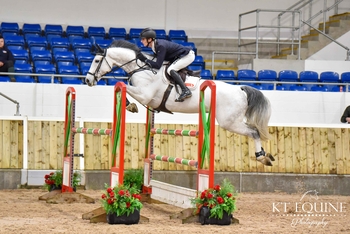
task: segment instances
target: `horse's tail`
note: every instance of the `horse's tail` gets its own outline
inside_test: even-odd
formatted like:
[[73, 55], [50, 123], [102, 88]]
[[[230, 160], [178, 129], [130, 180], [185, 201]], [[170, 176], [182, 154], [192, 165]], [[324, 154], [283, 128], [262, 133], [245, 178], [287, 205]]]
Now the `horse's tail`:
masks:
[[268, 140], [269, 138], [268, 124], [270, 117], [271, 113], [271, 109], [269, 100], [264, 96], [262, 92], [249, 86], [241, 86], [242, 90], [246, 92], [247, 96], [248, 106], [247, 110], [245, 114], [247, 120], [247, 124], [252, 127], [257, 129], [259, 133], [261, 140]]

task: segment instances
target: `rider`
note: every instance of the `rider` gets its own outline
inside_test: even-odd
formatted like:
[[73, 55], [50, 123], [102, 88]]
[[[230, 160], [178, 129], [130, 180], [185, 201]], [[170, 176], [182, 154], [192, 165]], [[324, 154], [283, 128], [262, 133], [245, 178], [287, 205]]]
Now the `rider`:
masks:
[[192, 95], [191, 91], [187, 88], [178, 72], [180, 70], [186, 67], [192, 63], [195, 59], [195, 55], [194, 51], [189, 48], [173, 42], [167, 40], [161, 39], [156, 39], [156, 34], [154, 30], [150, 28], [144, 28], [140, 34], [141, 40], [144, 46], [152, 48], [153, 51], [157, 59], [154, 61], [148, 59], [141, 53], [138, 54], [137, 58], [149, 65], [153, 68], [160, 69], [164, 61], [168, 61], [172, 64], [168, 68], [166, 72], [174, 79], [175, 83], [181, 87], [182, 92], [178, 98], [174, 102], [183, 102], [187, 98], [191, 97]]

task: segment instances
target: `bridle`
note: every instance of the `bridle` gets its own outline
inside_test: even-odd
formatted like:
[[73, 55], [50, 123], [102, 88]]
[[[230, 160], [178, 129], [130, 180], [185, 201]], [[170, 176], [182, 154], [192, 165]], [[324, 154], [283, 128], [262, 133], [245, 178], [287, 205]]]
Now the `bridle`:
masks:
[[[137, 58], [131, 60], [119, 66], [117, 66], [113, 68], [108, 62], [106, 58], [107, 53], [107, 49], [103, 49], [103, 54], [99, 54], [102, 55], [102, 59], [100, 60], [94, 73], [88, 72], [86, 73], [94, 77], [94, 81], [97, 82], [98, 82], [97, 75], [101, 67], [103, 60], [106, 60], [106, 62], [110, 69], [110, 71], [105, 73], [106, 74], [101, 75], [101, 77], [113, 71], [123, 67], [124, 66], [132, 62], [137, 60]], [[146, 64], [142, 66], [141, 66], [136, 62], [139, 68], [135, 69], [135, 70], [128, 73], [128, 81], [134, 73], [148, 69], [150, 69], [153, 73], [157, 73], [151, 68], [146, 68], [144, 67], [148, 65]], [[99, 47], [100, 51], [102, 51], [101, 47], [100, 49]]]

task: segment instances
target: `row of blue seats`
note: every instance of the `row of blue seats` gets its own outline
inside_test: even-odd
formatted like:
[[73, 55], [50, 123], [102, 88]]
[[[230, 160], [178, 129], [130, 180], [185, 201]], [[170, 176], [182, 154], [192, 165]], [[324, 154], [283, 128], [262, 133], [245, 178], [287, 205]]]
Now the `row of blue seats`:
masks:
[[[74, 35], [67, 37], [63, 37], [60, 35], [49, 35], [45, 37], [38, 34], [27, 34], [26, 36], [18, 35], [14, 33], [8, 32], [3, 34], [4, 39], [7, 46], [21, 46], [24, 48], [29, 48], [33, 46], [42, 46], [47, 48], [64, 47], [68, 47], [72, 49], [79, 47], [91, 48], [94, 43], [98, 44], [104, 48], [108, 47], [112, 42], [114, 40], [121, 39], [123, 38], [106, 39], [100, 38], [93, 36], [90, 38], [85, 38], [79, 35]], [[173, 41], [175, 42], [192, 48], [196, 53], [197, 51], [195, 43], [186, 41], [187, 42], [179, 41]], [[142, 49], [144, 47], [139, 38], [133, 38], [128, 40], [133, 43], [138, 45]]]
[[[68, 25], [64, 31], [62, 25], [50, 24], [46, 24], [43, 29], [40, 24], [36, 24], [24, 23], [21, 29], [18, 23], [12, 22], [1, 22], [0, 29], [1, 33], [12, 32], [19, 34], [35, 34], [46, 35], [53, 34], [65, 36], [75, 35], [79, 35], [85, 37], [89, 37], [93, 36], [100, 37], [104, 39], [108, 39], [121, 38], [126, 39], [139, 38], [142, 28], [130, 28], [128, 34], [125, 28], [119, 27], [110, 27], [107, 32], [104, 27], [94, 26], [89, 26], [86, 32], [83, 26]], [[157, 38], [172, 40], [187, 41], [188, 38], [185, 30], [169, 30], [168, 35], [164, 29], [155, 29], [156, 34]]]
[[350, 83], [350, 72], [343, 72], [340, 76], [337, 72], [327, 71], [322, 72], [319, 74], [314, 71], [302, 71], [298, 74], [295, 70], [283, 70], [277, 73], [276, 71], [272, 70], [261, 70], [257, 72], [253, 70], [249, 69], [242, 69], [237, 71], [237, 77], [234, 70], [218, 70], [215, 77], [216, 80], [225, 80], [230, 81], [234, 80], [255, 81], [270, 81], [293, 82], [308, 82], [319, 83], [317, 82], [326, 83]]

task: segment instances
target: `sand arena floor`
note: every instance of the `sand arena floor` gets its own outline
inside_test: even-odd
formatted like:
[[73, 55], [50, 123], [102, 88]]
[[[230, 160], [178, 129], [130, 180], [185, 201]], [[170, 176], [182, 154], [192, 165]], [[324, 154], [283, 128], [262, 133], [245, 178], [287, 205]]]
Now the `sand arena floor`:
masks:
[[324, 196], [319, 193], [317, 197], [307, 196], [300, 194], [268, 193], [240, 193], [237, 202], [238, 210], [233, 214], [241, 223], [228, 226], [204, 225], [197, 223], [181, 224], [181, 220], [168, 218], [183, 209], [164, 204], [152, 204], [144, 203], [144, 207], [141, 211], [142, 215], [149, 218], [149, 223], [145, 222], [135, 225], [110, 225], [106, 223], [91, 223], [87, 220], [82, 220], [82, 214], [100, 207], [99, 199], [102, 193], [95, 190], [78, 190], [78, 192], [93, 198], [97, 201], [93, 204], [78, 203], [66, 204], [50, 204], [37, 198], [48, 192], [41, 189], [19, 189], [15, 190], [0, 190], [0, 233], [94, 233], [148, 233], [152, 234], [177, 233], [262, 233], [327, 233], [331, 234], [340, 233], [350, 233], [350, 196]]

